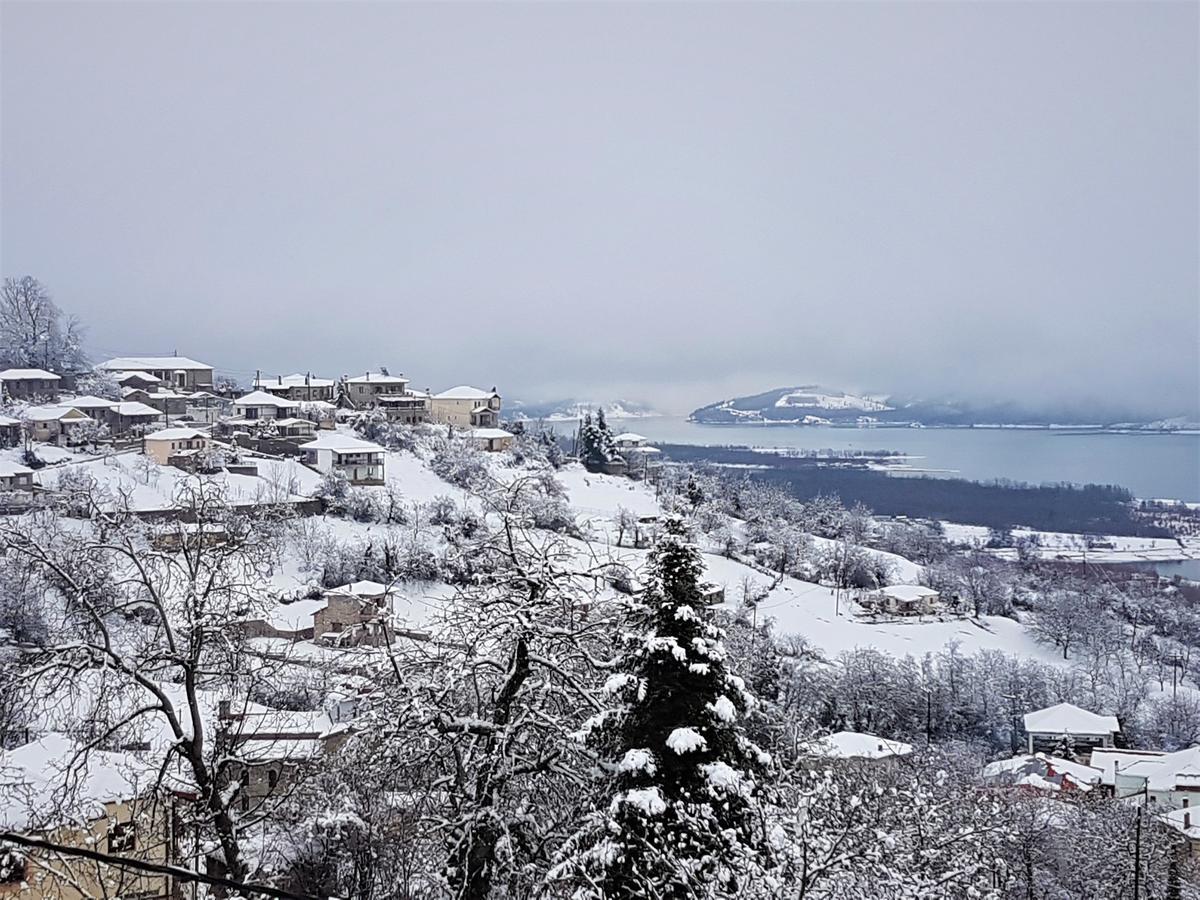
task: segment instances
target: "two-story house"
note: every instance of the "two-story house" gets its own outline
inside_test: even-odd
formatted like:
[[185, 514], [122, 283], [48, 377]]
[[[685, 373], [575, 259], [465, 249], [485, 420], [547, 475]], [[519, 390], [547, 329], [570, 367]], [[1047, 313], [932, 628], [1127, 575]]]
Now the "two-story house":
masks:
[[66, 406], [29, 407], [22, 412], [29, 438], [34, 441], [70, 445], [86, 443], [95, 432], [95, 420], [79, 410]]
[[261, 390], [257, 390], [233, 400], [233, 410], [235, 417], [247, 420], [257, 420], [279, 418], [288, 418], [292, 412], [298, 409], [300, 404], [296, 401]]
[[299, 446], [304, 463], [323, 473], [340, 472], [352, 485], [382, 485], [384, 481], [384, 448], [374, 443], [340, 431], [331, 431]]
[[167, 465], [172, 458], [199, 454], [208, 450], [211, 445], [210, 437], [206, 432], [186, 427], [173, 427], [159, 430], [143, 437], [143, 451], [161, 465]]
[[343, 380], [343, 391], [345, 397], [355, 409], [368, 409], [378, 407], [382, 398], [404, 396], [407, 392], [407, 387], [410, 380], [401, 375], [395, 376], [389, 374], [367, 372], [360, 376], [348, 377]]
[[41, 399], [53, 401], [58, 399], [61, 379], [59, 375], [38, 368], [11, 368], [0, 371], [0, 395], [9, 399]]
[[389, 421], [410, 425], [422, 424], [431, 421], [431, 399], [428, 392], [410, 392], [400, 394], [382, 394], [378, 400], [378, 408], [384, 411]]
[[164, 384], [182, 393], [189, 393], [200, 390], [212, 390], [214, 385], [213, 366], [186, 357], [174, 356], [166, 357], [131, 357], [110, 359], [98, 365], [96, 369], [116, 374], [127, 372], [147, 373], [158, 379]]
[[432, 396], [431, 401], [432, 418], [436, 422], [449, 425], [477, 428], [495, 428], [499, 426], [501, 407], [501, 398], [494, 387], [489, 392], [466, 385], [460, 385]]
[[279, 397], [298, 402], [331, 401], [335, 398], [336, 383], [335, 379], [318, 378], [309, 373], [304, 374], [296, 373], [287, 376], [259, 377], [253, 385], [256, 391], [264, 391]]
[[163, 414], [158, 410], [136, 400], [118, 401], [87, 395], [83, 395], [64, 400], [61, 404], [85, 413], [99, 423], [106, 425], [113, 435], [121, 435], [155, 423], [163, 418]]

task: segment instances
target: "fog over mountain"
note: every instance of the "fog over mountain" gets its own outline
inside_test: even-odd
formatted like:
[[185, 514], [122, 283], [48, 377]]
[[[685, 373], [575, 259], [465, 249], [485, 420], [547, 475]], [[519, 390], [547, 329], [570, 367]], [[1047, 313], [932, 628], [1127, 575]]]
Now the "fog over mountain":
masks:
[[1055, 409], [1094, 406], [1152, 417], [1200, 412], [1200, 284], [1198, 7], [1194, 4], [762, 4], [758, 5], [44, 4], [9, 2], [0, 7], [0, 267], [5, 275], [36, 274], [64, 307], [88, 321], [94, 356], [180, 351], [234, 371], [353, 373], [383, 364], [436, 388], [468, 381], [531, 400], [562, 397], [635, 398], [675, 412], [783, 385], [818, 383], [857, 392], [957, 398]]

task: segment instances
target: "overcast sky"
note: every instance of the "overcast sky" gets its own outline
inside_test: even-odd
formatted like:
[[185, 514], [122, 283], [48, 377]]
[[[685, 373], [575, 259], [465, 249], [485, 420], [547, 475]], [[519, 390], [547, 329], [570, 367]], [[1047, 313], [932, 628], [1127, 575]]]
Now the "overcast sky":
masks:
[[88, 325], [94, 355], [183, 353], [240, 373], [307, 371], [329, 376], [386, 365], [436, 389], [466, 381], [526, 398], [631, 396], [681, 410], [728, 395], [811, 381], [866, 390], [1057, 401], [1105, 397], [1162, 412], [1200, 407], [1200, 241], [1198, 7], [1195, 3], [602, 4], [199, 3], [69, 4], [0, 3], [0, 261], [4, 275], [35, 274]]

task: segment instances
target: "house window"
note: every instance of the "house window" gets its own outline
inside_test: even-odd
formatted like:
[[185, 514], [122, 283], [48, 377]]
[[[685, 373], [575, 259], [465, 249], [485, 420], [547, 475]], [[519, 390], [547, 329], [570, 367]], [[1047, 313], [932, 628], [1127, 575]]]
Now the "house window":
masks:
[[113, 853], [127, 853], [135, 850], [136, 838], [136, 827], [134, 822], [129, 821], [111, 823], [107, 834], [108, 846], [108, 852]]
[[274, 790], [278, 783], [279, 774], [277, 770], [273, 768], [267, 770], [268, 789]]

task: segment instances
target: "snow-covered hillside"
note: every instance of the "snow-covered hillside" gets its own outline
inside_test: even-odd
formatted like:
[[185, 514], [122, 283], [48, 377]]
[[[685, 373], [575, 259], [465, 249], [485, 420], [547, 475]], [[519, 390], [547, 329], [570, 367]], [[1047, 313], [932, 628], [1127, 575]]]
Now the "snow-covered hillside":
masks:
[[781, 395], [774, 403], [775, 408], [835, 410], [855, 410], [865, 412], [877, 412], [892, 409], [884, 401], [874, 398], [859, 396], [843, 392], [830, 393], [817, 386], [809, 386], [795, 389]]

